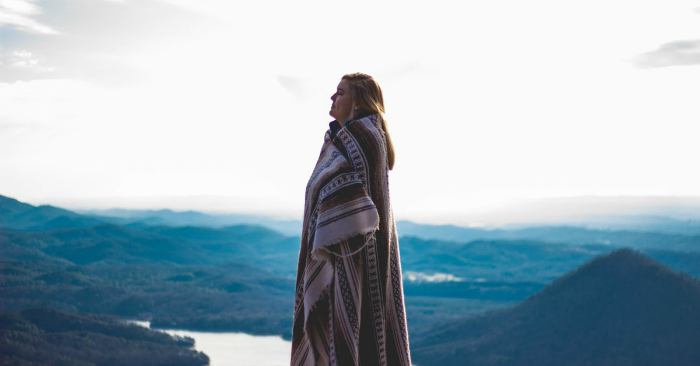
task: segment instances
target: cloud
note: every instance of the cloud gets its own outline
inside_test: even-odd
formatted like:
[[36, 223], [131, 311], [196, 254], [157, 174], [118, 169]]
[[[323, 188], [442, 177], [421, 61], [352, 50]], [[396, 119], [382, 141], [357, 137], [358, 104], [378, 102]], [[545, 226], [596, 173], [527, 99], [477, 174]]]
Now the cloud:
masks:
[[19, 51], [14, 51], [9, 54], [9, 58], [8, 56], [2, 57], [8, 59], [8, 66], [13, 67], [32, 69], [36, 69], [44, 71], [50, 71], [50, 69], [40, 66], [38, 58], [34, 54], [30, 52], [25, 50]]
[[10, 25], [22, 31], [44, 34], [56, 34], [57, 32], [52, 28], [37, 21], [33, 17], [42, 13], [42, 9], [36, 4], [36, 0], [0, 0], [0, 27], [6, 25]]
[[278, 75], [277, 80], [282, 87], [297, 97], [301, 98], [306, 94], [305, 80], [295, 77], [283, 75]]
[[231, 11], [239, 8], [240, 4], [226, 0], [160, 0], [161, 2], [176, 6], [183, 9], [219, 19], [228, 19], [226, 20], [237, 19], [240, 17], [240, 12], [236, 11]]
[[47, 73], [53, 72], [56, 68], [44, 66], [36, 55], [29, 51], [25, 50], [19, 50], [4, 53], [0, 53], [0, 68], [9, 71], [11, 70], [14, 75], [20, 75], [28, 76], [30, 75], [34, 77]]
[[636, 59], [636, 66], [643, 68], [654, 68], [689, 65], [700, 65], [700, 40], [678, 40], [661, 45], [657, 50], [649, 52], [639, 55]]

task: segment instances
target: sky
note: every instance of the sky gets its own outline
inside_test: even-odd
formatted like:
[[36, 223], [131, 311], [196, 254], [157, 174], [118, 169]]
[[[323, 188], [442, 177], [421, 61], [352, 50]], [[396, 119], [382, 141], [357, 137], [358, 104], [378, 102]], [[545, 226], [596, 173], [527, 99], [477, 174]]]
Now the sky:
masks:
[[[0, 194], [34, 204], [51, 204], [69, 208], [152, 208], [266, 214], [299, 219], [303, 211], [303, 193], [328, 127], [331, 97], [342, 74], [359, 71], [373, 75], [384, 91], [389, 129], [396, 148], [396, 165], [389, 178], [395, 217], [427, 222], [479, 225], [557, 216], [573, 212], [595, 212], [586, 198], [610, 198], [605, 210], [637, 212], [640, 206], [700, 204], [700, 134], [700, 1], [386, 1], [96, 0], [0, 0]], [[548, 210], [522, 209], [546, 201]]]

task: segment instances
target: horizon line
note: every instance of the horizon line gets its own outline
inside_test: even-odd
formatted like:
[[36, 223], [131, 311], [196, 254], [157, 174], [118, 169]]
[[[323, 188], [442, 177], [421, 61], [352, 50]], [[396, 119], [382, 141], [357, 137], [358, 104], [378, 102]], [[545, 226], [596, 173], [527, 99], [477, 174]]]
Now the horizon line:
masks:
[[[522, 199], [496, 209], [471, 211], [450, 209], [441, 211], [422, 213], [394, 211], [397, 221], [406, 221], [437, 225], [453, 225], [467, 227], [495, 227], [502, 226], [586, 221], [597, 217], [624, 216], [654, 216], [682, 220], [700, 220], [700, 196], [622, 195], [582, 195], [578, 196]], [[168, 210], [175, 213], [193, 212], [211, 215], [237, 215], [288, 221], [303, 220], [301, 209], [283, 209], [262, 205], [255, 205], [257, 197], [246, 197], [203, 195], [174, 196], [170, 195], [159, 196], [82, 198], [40, 198], [23, 200], [9, 196], [5, 196], [36, 206], [48, 205], [74, 211], [107, 211], [111, 210], [154, 211]], [[217, 205], [202, 204], [215, 198]], [[233, 207], [241, 208], [241, 203], [246, 203], [247, 208], [237, 210]], [[221, 202], [230, 209], [222, 209]]]

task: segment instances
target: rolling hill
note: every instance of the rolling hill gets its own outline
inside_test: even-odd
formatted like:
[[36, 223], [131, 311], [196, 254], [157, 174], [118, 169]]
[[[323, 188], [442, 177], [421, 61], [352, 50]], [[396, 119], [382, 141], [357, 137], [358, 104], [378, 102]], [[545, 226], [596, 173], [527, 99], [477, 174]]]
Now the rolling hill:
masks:
[[48, 205], [38, 206], [34, 206], [24, 203], [12, 198], [0, 195], [0, 229], [24, 230], [35, 231], [45, 230], [64, 227], [88, 227], [105, 222], [99, 219], [78, 214], [74, 212]]
[[[169, 211], [121, 212], [123, 217], [86, 216], [49, 206], [36, 207], [0, 196], [0, 289], [2, 296], [0, 311], [14, 311], [40, 307], [80, 313], [106, 313], [134, 319], [147, 319], [156, 327], [221, 331], [242, 331], [254, 334], [280, 334], [289, 337], [299, 239], [259, 225], [220, 225], [225, 221], [206, 222], [209, 216], [191, 212], [178, 213]], [[406, 236], [411, 230], [399, 231], [407, 315], [414, 353], [422, 366], [437, 360], [449, 364], [465, 357], [483, 365], [504, 364], [528, 355], [524, 350], [499, 349], [501, 342], [553, 337], [551, 331], [564, 340], [571, 329], [557, 330], [564, 322], [546, 323], [548, 317], [565, 320], [568, 315], [558, 313], [561, 309], [536, 299], [547, 298], [562, 280], [547, 284], [592, 259], [613, 252], [625, 243], [676, 270], [700, 277], [700, 251], [677, 248], [696, 248], [700, 243], [699, 236], [665, 233], [599, 230], [571, 227], [537, 227], [512, 230], [492, 230], [421, 225], [413, 228], [417, 236]], [[585, 294], [590, 297], [576, 297], [569, 306], [579, 312], [592, 307], [587, 301], [611, 302], [602, 296], [617, 291], [624, 298], [637, 299], [635, 294], [610, 289], [602, 281], [598, 287], [579, 288], [566, 296]], [[465, 318], [524, 301], [520, 305], [493, 318]], [[603, 279], [615, 279], [616, 272], [605, 266], [583, 272], [600, 273]], [[619, 262], [643, 264], [650, 260], [635, 254]], [[644, 271], [632, 271], [642, 284], [654, 279]], [[564, 352], [553, 356], [580, 355], [563, 345], [556, 344]], [[444, 229], [456, 240], [429, 239], [425, 237], [445, 235]], [[550, 333], [540, 334], [535, 325], [543, 321]], [[524, 348], [545, 352], [535, 345], [524, 343]], [[619, 327], [639, 327], [631, 320]], [[450, 321], [433, 331], [435, 324]], [[520, 338], [514, 339], [502, 338], [509, 334]], [[644, 339], [630, 338], [636, 344]], [[666, 269], [657, 273], [673, 273]], [[596, 328], [607, 329], [603, 323]]]
[[463, 320], [440, 325], [412, 340], [413, 361], [421, 365], [544, 365], [696, 365], [700, 357], [700, 294], [700, 284], [697, 279], [675, 272], [653, 260], [629, 249], [622, 249], [594, 259], [572, 272], [558, 279], [541, 291], [514, 307]]
[[37, 365], [50, 363], [52, 365], [159, 365], [190, 366], [209, 365], [209, 357], [192, 349], [194, 341], [188, 338], [174, 338], [165, 333], [154, 331], [135, 325], [126, 324], [115, 317], [100, 315], [67, 313], [50, 309], [38, 308], [15, 312], [0, 313], [0, 365]]

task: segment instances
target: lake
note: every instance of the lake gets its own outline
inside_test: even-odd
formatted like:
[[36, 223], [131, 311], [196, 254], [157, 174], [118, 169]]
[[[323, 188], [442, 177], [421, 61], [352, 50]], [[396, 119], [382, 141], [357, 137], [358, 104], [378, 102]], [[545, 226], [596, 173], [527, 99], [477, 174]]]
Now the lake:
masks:
[[[211, 366], [272, 366], [289, 365], [291, 352], [291, 342], [283, 340], [280, 336], [256, 336], [243, 333], [227, 333], [203, 332], [183, 330], [155, 329], [172, 335], [192, 337], [195, 341], [195, 349], [209, 355]], [[150, 328], [150, 323], [142, 321], [129, 321], [145, 327]]]

